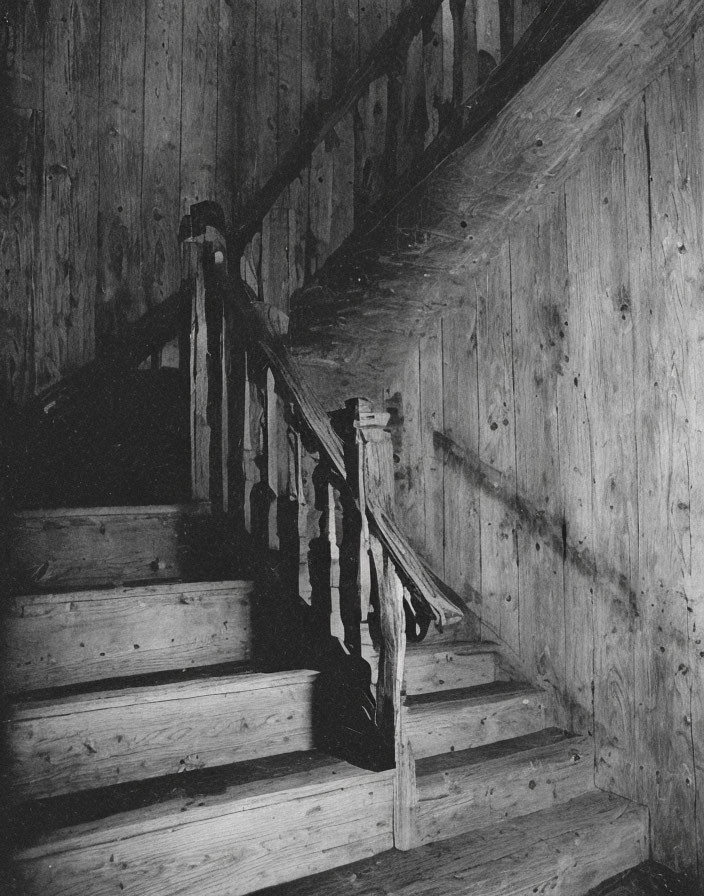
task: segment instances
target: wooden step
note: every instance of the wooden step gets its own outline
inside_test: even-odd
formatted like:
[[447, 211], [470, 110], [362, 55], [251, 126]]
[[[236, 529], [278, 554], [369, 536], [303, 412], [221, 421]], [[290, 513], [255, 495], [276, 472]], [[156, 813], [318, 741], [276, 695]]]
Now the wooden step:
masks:
[[406, 697], [404, 702], [405, 728], [416, 758], [467, 749], [539, 731], [550, 724], [547, 720], [546, 693], [526, 684], [514, 682], [495, 682], [479, 686]]
[[181, 683], [77, 695], [20, 704], [11, 707], [7, 738], [12, 770], [12, 794], [15, 800], [47, 796], [246, 760], [252, 758], [313, 748], [313, 691], [317, 673], [307, 670], [281, 673], [233, 675]]
[[144, 587], [16, 597], [8, 602], [1, 639], [3, 688], [11, 693], [170, 670], [247, 661], [250, 657], [250, 615], [253, 587], [251, 582], [230, 581], [214, 583], [178, 584], [158, 584]]
[[200, 792], [192, 786], [184, 793], [135, 809], [55, 831], [17, 855], [16, 872], [27, 896], [102, 896], [121, 892], [157, 896], [239, 896], [274, 884], [317, 873], [392, 848], [393, 772], [372, 773], [317, 754], [297, 754], [248, 764], [249, 775], [239, 766], [224, 770]]
[[9, 544], [15, 593], [43, 590], [94, 588], [124, 583], [186, 578], [192, 573], [204, 540], [210, 508], [207, 503], [130, 507], [76, 508], [26, 511], [14, 514], [10, 521]]
[[609, 794], [593, 791], [567, 803], [406, 852], [392, 851], [309, 878], [262, 891], [259, 896], [384, 896], [525, 896], [545, 894], [552, 896], [582, 896], [602, 881], [645, 860], [648, 856], [648, 813], [646, 808]]
[[419, 844], [446, 839], [467, 831], [477, 829], [566, 802], [594, 788], [594, 756], [593, 739], [589, 737], [568, 737], [561, 729], [551, 728], [529, 735], [473, 749], [424, 758], [416, 763], [417, 801], [415, 816]]
[[498, 655], [494, 644], [479, 642], [460, 642], [444, 645], [422, 642], [418, 644], [409, 644], [407, 648], [404, 672], [404, 687], [407, 695], [415, 695], [475, 686], [492, 682], [504, 676], [498, 662]]

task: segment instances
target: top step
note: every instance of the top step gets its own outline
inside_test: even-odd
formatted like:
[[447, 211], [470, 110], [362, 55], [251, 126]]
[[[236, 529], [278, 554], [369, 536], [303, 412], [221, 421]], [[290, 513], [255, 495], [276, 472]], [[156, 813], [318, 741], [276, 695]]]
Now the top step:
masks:
[[218, 574], [204, 575], [206, 567], [221, 566], [209, 553], [217, 539], [212, 537], [213, 522], [208, 501], [190, 504], [131, 507], [95, 507], [24, 511], [13, 514], [9, 522], [9, 552], [14, 593], [95, 588], [125, 584], [141, 584], [165, 580], [228, 577], [218, 568]]

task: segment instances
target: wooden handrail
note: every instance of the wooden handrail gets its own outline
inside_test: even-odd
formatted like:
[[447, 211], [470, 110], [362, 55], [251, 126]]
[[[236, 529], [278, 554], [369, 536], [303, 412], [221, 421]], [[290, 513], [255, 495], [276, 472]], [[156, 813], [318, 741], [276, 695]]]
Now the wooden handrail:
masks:
[[[336, 472], [341, 482], [348, 482], [342, 443], [317, 397], [301, 375], [281, 336], [276, 331], [262, 303], [258, 302], [252, 291], [239, 277], [235, 278], [229, 273], [224, 263], [216, 266], [221, 291], [229, 306], [238, 317], [252, 343], [264, 355], [278, 382], [285, 390], [299, 417], [319, 445], [332, 469]], [[373, 495], [367, 495], [366, 505], [371, 527], [390, 556], [400, 575], [441, 628], [449, 618], [460, 618], [467, 610], [459, 596], [453, 601], [438, 591], [430, 574], [411, 546], [395, 520]], [[352, 496], [358, 508], [357, 497]]]

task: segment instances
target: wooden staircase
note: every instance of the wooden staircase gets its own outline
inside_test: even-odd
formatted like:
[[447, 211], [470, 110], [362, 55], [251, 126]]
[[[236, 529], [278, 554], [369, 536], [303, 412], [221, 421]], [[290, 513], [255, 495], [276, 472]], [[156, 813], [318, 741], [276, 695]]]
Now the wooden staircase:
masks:
[[[406, 659], [402, 726], [413, 754], [413, 793], [407, 810], [413, 835], [404, 852], [393, 849], [399, 787], [396, 772], [363, 770], [317, 750], [316, 709], [318, 674], [315, 670], [258, 672], [251, 623], [256, 590], [250, 581], [174, 581], [182, 529], [172, 523], [189, 509], [123, 509], [19, 513], [11, 529], [18, 569], [29, 586], [32, 570], [40, 570], [30, 593], [11, 599], [4, 629], [3, 676], [7, 698], [8, 804], [12, 805], [14, 840], [13, 892], [27, 896], [100, 896], [125, 892], [141, 896], [232, 896], [271, 889], [278, 893], [561, 893], [577, 896], [602, 880], [648, 857], [648, 821], [645, 809], [594, 790], [592, 739], [570, 736], [552, 725], [552, 710], [542, 691], [507, 677], [496, 645], [447, 640], [409, 646]], [[89, 541], [100, 536], [101, 518], [113, 563]], [[171, 575], [153, 560], [156, 546]]]

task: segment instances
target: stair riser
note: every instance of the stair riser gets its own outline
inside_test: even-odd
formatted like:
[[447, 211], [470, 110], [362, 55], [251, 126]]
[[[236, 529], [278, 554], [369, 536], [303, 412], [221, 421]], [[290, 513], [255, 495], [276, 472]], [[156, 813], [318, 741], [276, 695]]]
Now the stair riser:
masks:
[[546, 747], [529, 750], [496, 760], [482, 762], [471, 766], [417, 775], [418, 803], [416, 815], [418, 844], [445, 839], [566, 802], [592, 789], [594, 781], [593, 742], [588, 738], [574, 738]]
[[231, 662], [244, 662], [250, 657], [250, 608], [252, 584], [244, 582], [232, 582], [214, 586], [155, 586], [145, 589], [123, 589], [99, 592], [79, 592], [72, 595], [37, 595], [14, 600], [4, 624], [2, 664], [3, 687], [9, 692], [58, 687], [105, 679]]
[[474, 701], [466, 702], [459, 700], [433, 705], [404, 707], [405, 719], [405, 728], [416, 759], [448, 752], [467, 749], [535, 732], [547, 726], [545, 705], [532, 693], [522, 693], [507, 699], [481, 703]]
[[411, 652], [407, 653], [404, 675], [405, 692], [410, 695], [429, 693], [480, 685], [497, 680], [497, 665], [494, 653], [471, 653], [465, 654], [452, 650], [442, 650], [437, 652], [415, 654]]
[[[489, 652], [461, 652], [451, 648], [445, 649], [440, 648], [433, 650], [409, 649], [405, 655], [403, 689], [407, 695], [415, 695], [475, 686], [505, 679], [505, 674], [498, 664], [496, 654]], [[378, 675], [378, 656], [370, 646], [365, 645], [364, 657], [370, 665], [372, 684], [376, 683]]]
[[199, 529], [207, 524], [208, 505], [143, 508], [105, 508], [25, 512], [14, 517], [10, 532], [10, 541], [16, 592], [23, 593], [37, 590], [78, 589], [134, 581], [144, 582], [183, 577], [188, 573], [204, 537]]
[[41, 847], [19, 859], [16, 869], [28, 892], [51, 896], [111, 896], [116, 892], [147, 893], [153, 896], [222, 896], [242, 896], [255, 890], [313, 874], [392, 848], [393, 781], [390, 775], [377, 775], [374, 783], [350, 784], [327, 793], [311, 795], [248, 811], [235, 811], [202, 821], [190, 822], [186, 811], [177, 824], [148, 834], [128, 836], [123, 830], [119, 838], [86, 848], [56, 849], [41, 856]]
[[313, 748], [312, 726], [314, 673], [304, 673], [300, 682], [277, 685], [278, 677], [273, 675], [271, 686], [245, 691], [235, 675], [231, 680], [220, 679], [189, 689], [168, 686], [152, 689], [137, 689], [133, 696], [91, 700], [89, 705], [79, 702], [61, 707], [62, 715], [50, 706], [46, 712], [31, 706], [16, 713], [9, 730], [14, 798], [48, 796], [230, 763], [259, 757]]

